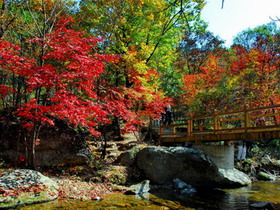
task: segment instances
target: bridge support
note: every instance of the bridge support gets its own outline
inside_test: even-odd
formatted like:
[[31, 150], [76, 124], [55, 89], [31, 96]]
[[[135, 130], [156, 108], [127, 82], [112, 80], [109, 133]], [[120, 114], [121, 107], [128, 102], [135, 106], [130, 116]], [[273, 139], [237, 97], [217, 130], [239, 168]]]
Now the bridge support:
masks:
[[218, 168], [225, 169], [233, 169], [234, 167], [234, 146], [232, 145], [219, 145], [215, 146], [211, 145], [196, 145], [195, 147], [202, 150], [205, 154], [209, 156], [209, 157], [215, 164]]

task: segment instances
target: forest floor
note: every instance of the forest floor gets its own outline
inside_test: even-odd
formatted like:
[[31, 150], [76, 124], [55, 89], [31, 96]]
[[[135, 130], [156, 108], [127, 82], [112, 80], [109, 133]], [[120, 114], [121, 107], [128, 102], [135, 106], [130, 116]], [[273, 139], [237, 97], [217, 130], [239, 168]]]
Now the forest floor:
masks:
[[119, 189], [114, 188], [111, 184], [107, 183], [96, 183], [89, 181], [82, 181], [78, 179], [71, 177], [49, 177], [51, 178], [58, 184], [59, 188], [59, 195], [58, 199], [73, 199], [86, 200], [90, 199], [99, 200], [103, 198], [104, 196], [109, 194], [113, 192], [120, 191]]
[[106, 159], [100, 159], [100, 142], [88, 142], [91, 151], [97, 158], [92, 162], [88, 165], [76, 166], [66, 166], [54, 168], [47, 170], [42, 171], [43, 174], [52, 179], [58, 184], [59, 188], [59, 199], [77, 199], [81, 200], [94, 199], [98, 200], [103, 198], [106, 195], [115, 192], [125, 192], [127, 187], [124, 185], [127, 180], [127, 176], [126, 171], [124, 166], [120, 166], [113, 164], [116, 159], [122, 152], [127, 150], [140, 143], [138, 139], [132, 134], [123, 136], [126, 137], [121, 141], [112, 142], [108, 142], [106, 154]]

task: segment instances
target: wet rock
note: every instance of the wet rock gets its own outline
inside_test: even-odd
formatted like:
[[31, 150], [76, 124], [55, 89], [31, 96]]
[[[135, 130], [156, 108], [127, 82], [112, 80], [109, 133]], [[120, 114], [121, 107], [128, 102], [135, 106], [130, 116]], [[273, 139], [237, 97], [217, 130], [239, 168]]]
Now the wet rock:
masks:
[[251, 183], [252, 182], [250, 178], [244, 173], [236, 169], [219, 169], [219, 171], [224, 178], [223, 183], [225, 185], [229, 185], [234, 187], [234, 186], [238, 187], [245, 186]]
[[150, 182], [149, 180], [145, 180], [140, 183], [133, 185], [132, 185], [127, 189], [126, 194], [142, 194], [146, 193], [150, 191]]
[[197, 192], [196, 189], [190, 186], [186, 188], [181, 190], [180, 193], [180, 195], [193, 195]]
[[194, 188], [190, 185], [177, 178], [175, 179], [173, 179], [173, 186], [175, 189], [179, 194], [180, 195], [192, 195], [196, 193], [197, 192], [195, 188]]
[[270, 174], [264, 172], [260, 172], [257, 174], [257, 178], [260, 180], [267, 181], [275, 181], [276, 179], [276, 177]]
[[36, 171], [24, 169], [19, 169], [15, 170], [5, 170], [0, 173], [0, 187], [1, 191], [0, 196], [0, 208], [13, 208], [17, 206], [30, 204], [35, 203], [39, 203], [53, 200], [57, 198], [58, 194], [58, 185], [54, 181], [47, 177]]
[[250, 205], [250, 207], [254, 208], [252, 209], [257, 209], [270, 210], [274, 210], [275, 208], [273, 204], [269, 202], [257, 202]]
[[175, 189], [180, 190], [186, 188], [188, 185], [184, 182], [181, 180], [177, 178], [173, 179], [173, 185]]
[[[245, 184], [243, 185], [247, 184], [251, 181], [245, 178], [241, 181], [236, 179], [229, 181], [228, 177], [221, 173], [217, 167], [210, 159], [205, 153], [198, 149], [182, 147], [160, 147], [150, 146], [143, 149], [138, 153], [137, 158], [137, 166], [143, 171], [147, 178], [155, 183], [162, 184], [166, 184], [172, 182], [173, 178], [178, 178], [187, 183], [195, 187], [235, 187]], [[239, 174], [239, 178], [241, 178], [241, 174]]]
[[97, 196], [95, 197], [93, 197], [92, 200], [101, 201], [103, 199], [101, 197]]

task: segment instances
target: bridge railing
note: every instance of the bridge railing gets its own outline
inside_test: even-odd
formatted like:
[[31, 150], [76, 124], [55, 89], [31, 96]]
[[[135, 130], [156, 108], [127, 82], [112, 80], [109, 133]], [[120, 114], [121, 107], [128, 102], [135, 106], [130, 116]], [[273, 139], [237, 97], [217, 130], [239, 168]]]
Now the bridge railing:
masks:
[[192, 117], [185, 123], [166, 125], [160, 125], [160, 138], [170, 137], [174, 137], [173, 138], [186, 136], [201, 135], [213, 134], [232, 133], [237, 133], [260, 132], [267, 131], [280, 130], [280, 103], [279, 105], [275, 105], [263, 107], [247, 109], [246, 107], [240, 111], [235, 111], [224, 113], [216, 113], [212, 115], [204, 116], [196, 116]]

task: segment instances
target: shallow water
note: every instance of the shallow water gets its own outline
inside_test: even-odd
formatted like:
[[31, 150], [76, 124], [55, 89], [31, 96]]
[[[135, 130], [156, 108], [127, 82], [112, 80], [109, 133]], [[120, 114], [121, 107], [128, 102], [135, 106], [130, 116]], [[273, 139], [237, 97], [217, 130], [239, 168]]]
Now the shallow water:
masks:
[[237, 209], [250, 209], [250, 204], [259, 201], [263, 201], [272, 202], [277, 209], [280, 209], [280, 180], [273, 182], [260, 182], [254, 183], [250, 186], [236, 189], [226, 190], [201, 190], [193, 196], [177, 196], [171, 189], [160, 189], [154, 190], [149, 194], [143, 195], [142, 197], [131, 195], [125, 195], [117, 193], [107, 196], [103, 201], [84, 201], [70, 200], [56, 201], [28, 206], [19, 208], [17, 209], [28, 209], [32, 210], [42, 209], [46, 210], [51, 209], [113, 209], [182, 209]]

